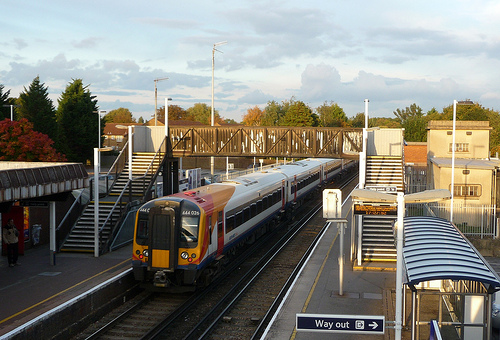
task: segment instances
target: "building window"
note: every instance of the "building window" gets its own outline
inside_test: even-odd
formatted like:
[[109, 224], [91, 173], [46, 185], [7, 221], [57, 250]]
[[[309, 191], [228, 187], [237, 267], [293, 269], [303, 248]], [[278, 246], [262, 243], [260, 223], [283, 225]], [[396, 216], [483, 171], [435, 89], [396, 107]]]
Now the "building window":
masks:
[[480, 197], [482, 192], [480, 184], [456, 184], [458, 185], [454, 185], [454, 197]]
[[[455, 152], [469, 152], [469, 143], [455, 143]], [[453, 152], [452, 147], [452, 143], [450, 143], [449, 146], [449, 152]]]

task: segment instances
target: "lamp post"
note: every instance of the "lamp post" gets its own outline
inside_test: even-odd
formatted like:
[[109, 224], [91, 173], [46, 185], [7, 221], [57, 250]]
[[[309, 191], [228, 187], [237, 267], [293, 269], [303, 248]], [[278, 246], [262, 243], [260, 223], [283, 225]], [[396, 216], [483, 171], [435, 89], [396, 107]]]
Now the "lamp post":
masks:
[[154, 80], [155, 86], [155, 111], [154, 115], [155, 119], [155, 126], [157, 126], [157, 82], [164, 80], [168, 80], [169, 78], [167, 77], [163, 77], [165, 78], [158, 78]]
[[452, 137], [452, 166], [451, 173], [451, 186], [450, 190], [451, 194], [450, 218], [450, 222], [453, 223], [454, 198], [454, 188], [455, 166], [455, 162], [456, 140], [456, 116], [457, 104], [464, 105], [473, 105], [473, 102], [469, 100], [464, 101], [460, 101], [454, 100], [453, 103], [453, 114]]
[[101, 113], [105, 113], [108, 111], [102, 110], [98, 111], [93, 111], [97, 113], [98, 121], [98, 147], [94, 149], [94, 257], [99, 257], [99, 185], [100, 163], [100, 151], [108, 151], [112, 148], [101, 148]]
[[[167, 138], [169, 135], [169, 133], [168, 128], [169, 130], [168, 121], [168, 101], [170, 101], [173, 99], [171, 98], [165, 98], [165, 137]], [[168, 147], [168, 145], [165, 146]]]
[[[212, 56], [212, 76], [211, 97], [211, 125], [213, 128], [214, 124], [214, 69], [215, 51], [222, 53], [222, 52], [216, 49], [216, 46], [227, 44], [227, 41], [223, 41], [221, 42], [216, 43], [213, 45]], [[213, 183], [214, 169], [214, 156], [211, 156], [211, 173], [212, 181]]]
[[15, 120], [13, 118], [13, 108], [16, 107], [20, 107], [20, 105], [9, 104], [7, 105], [1, 105], [4, 107], [10, 107], [11, 119], [11, 121]]

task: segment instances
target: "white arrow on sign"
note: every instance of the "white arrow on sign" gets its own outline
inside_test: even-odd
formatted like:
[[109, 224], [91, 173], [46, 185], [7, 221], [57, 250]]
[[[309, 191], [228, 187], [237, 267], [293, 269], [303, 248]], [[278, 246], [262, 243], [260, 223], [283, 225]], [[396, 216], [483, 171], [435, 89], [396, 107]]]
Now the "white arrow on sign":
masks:
[[369, 326], [373, 328], [371, 329], [375, 329], [379, 326], [378, 325], [375, 321], [371, 323], [367, 326]]

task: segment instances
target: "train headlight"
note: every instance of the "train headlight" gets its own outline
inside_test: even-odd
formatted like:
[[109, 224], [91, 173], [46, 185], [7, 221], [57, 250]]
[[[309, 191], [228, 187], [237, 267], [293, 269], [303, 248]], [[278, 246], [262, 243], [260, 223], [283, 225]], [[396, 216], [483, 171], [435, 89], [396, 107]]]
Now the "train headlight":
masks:
[[196, 254], [194, 253], [192, 253], [191, 256], [194, 260], [196, 258]]
[[185, 251], [181, 253], [181, 258], [185, 260], [188, 259], [189, 255], [188, 252]]
[[144, 249], [143, 251], [143, 255], [146, 257], [149, 257], [149, 253], [148, 249]]

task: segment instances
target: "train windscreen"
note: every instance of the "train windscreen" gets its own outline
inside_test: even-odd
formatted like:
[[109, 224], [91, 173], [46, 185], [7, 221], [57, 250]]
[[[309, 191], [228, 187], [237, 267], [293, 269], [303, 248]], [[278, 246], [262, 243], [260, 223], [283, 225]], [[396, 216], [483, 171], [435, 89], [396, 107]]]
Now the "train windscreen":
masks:
[[200, 215], [200, 208], [193, 203], [185, 200], [181, 206], [181, 234], [180, 234], [182, 246], [190, 248], [196, 247], [198, 242], [199, 233]]

